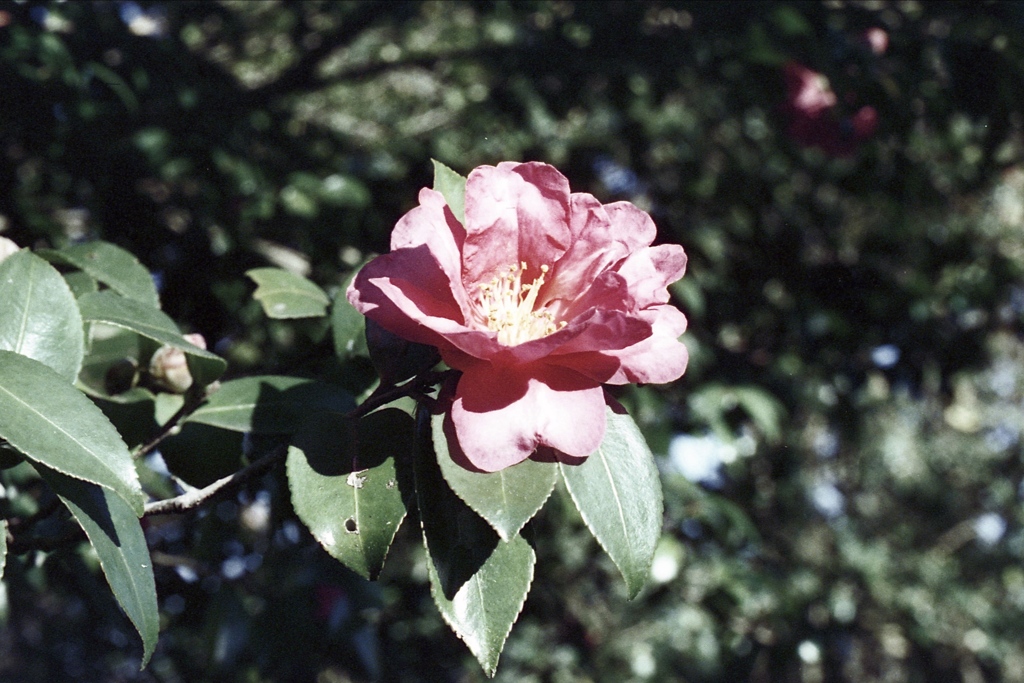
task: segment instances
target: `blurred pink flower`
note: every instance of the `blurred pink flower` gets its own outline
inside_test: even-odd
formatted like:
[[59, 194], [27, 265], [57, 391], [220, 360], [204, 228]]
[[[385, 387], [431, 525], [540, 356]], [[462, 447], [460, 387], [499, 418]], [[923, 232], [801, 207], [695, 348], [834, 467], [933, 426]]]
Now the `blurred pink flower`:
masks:
[[671, 382], [682, 375], [687, 363], [687, 348], [677, 340], [686, 328], [686, 319], [669, 301], [667, 285], [683, 276], [687, 258], [679, 245], [650, 246], [657, 233], [650, 216], [626, 201], [603, 205], [589, 193], [570, 193], [567, 178], [546, 163], [504, 163], [476, 168], [466, 179], [464, 225], [457, 220], [438, 191], [422, 189], [418, 205], [398, 221], [391, 237], [391, 252], [368, 263], [348, 289], [348, 298], [357, 309], [389, 331], [411, 341], [436, 346], [448, 365], [460, 371], [450, 415], [458, 448], [450, 449], [480, 471], [497, 471], [526, 459], [540, 447], [549, 447], [574, 458], [589, 456], [600, 444], [605, 430], [604, 384]]
[[877, 112], [872, 106], [863, 106], [851, 117], [841, 118], [836, 110], [837, 98], [825, 76], [794, 62], [790, 62], [783, 68], [787, 87], [786, 108], [790, 120], [788, 135], [800, 145], [820, 148], [828, 154], [839, 157], [852, 155], [859, 144], [873, 135], [877, 126]]
[[887, 51], [889, 43], [889, 37], [887, 32], [883, 29], [879, 27], [873, 27], [864, 31], [861, 35], [861, 39], [867, 46], [872, 53], [877, 56], [881, 56]]

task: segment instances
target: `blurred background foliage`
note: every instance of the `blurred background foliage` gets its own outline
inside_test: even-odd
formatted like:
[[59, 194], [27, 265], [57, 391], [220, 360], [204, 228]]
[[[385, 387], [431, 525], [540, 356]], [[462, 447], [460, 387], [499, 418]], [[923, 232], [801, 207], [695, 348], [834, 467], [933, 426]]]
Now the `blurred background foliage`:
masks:
[[[339, 361], [322, 325], [264, 319], [243, 272], [274, 264], [308, 276], [334, 294], [367, 255], [387, 250], [389, 230], [431, 180], [431, 157], [461, 172], [505, 160], [547, 160], [602, 201], [629, 200], [653, 214], [661, 240], [685, 245], [690, 272], [672, 291], [690, 320], [691, 367], [678, 385], [620, 391], [661, 460], [668, 513], [649, 588], [631, 603], [615, 570], [558, 492], [531, 527], [539, 556], [537, 580], [499, 665], [498, 681], [1024, 682], [1024, 448], [1024, 281], [1024, 6], [1008, 2], [289, 2], [251, 2], [7, 2], [0, 9], [0, 233], [24, 246], [60, 246], [101, 238], [131, 249], [155, 274], [165, 311], [229, 360], [232, 374], [279, 373], [326, 378], [361, 392], [373, 372], [358, 360]], [[9, 558], [0, 630], [0, 676], [6, 681], [480, 681], [484, 675], [430, 603], [420, 540], [407, 523], [378, 584], [366, 583], [329, 558], [297, 523], [279, 472], [196, 515], [148, 520], [164, 625], [156, 656], [140, 674], [135, 636], [104, 588], [93, 557], [76, 547]], [[210, 463], [239, 447], [199, 433], [177, 457]], [[791, 76], [812, 73], [802, 92]]]

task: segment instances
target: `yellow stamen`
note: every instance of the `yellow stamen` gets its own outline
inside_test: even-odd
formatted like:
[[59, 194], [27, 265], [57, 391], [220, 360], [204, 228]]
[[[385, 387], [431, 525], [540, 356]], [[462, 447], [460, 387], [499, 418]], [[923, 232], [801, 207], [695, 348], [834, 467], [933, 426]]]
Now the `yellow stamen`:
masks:
[[556, 323], [554, 314], [546, 309], [535, 310], [538, 295], [549, 269], [547, 265], [540, 265], [540, 275], [527, 284], [522, 284], [522, 276], [528, 268], [525, 261], [517, 265], [511, 265], [489, 283], [480, 285], [479, 305], [486, 328], [496, 332], [500, 343], [511, 346], [546, 336], [566, 326], [566, 321]]

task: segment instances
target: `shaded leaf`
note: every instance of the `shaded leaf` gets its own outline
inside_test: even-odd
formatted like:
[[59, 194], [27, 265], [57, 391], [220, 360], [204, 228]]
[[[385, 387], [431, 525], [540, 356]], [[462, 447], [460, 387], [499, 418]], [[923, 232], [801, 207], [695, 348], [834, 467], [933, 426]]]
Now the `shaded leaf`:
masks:
[[[450, 419], [447, 414], [432, 416], [432, 433], [434, 450], [444, 478], [455, 493], [471, 508], [491, 525], [505, 541], [515, 537], [525, 523], [531, 519], [542, 506], [553, 490], [558, 476], [558, 468], [555, 462], [546, 463], [528, 459], [514, 466], [492, 473], [473, 471], [453, 459], [448, 444], [457, 444], [451, 437]], [[460, 462], [467, 462], [464, 457], [459, 457]]]
[[354, 356], [367, 356], [368, 352], [365, 337], [365, 317], [348, 302], [346, 295], [349, 286], [359, 272], [357, 269], [350, 276], [339, 291], [334, 300], [331, 312], [331, 324], [335, 353], [338, 358], [345, 360]]
[[204, 387], [215, 380], [225, 371], [226, 361], [216, 355], [189, 342], [183, 337], [174, 321], [161, 311], [106, 291], [83, 295], [78, 302], [85, 322], [99, 322], [127, 329], [162, 344], [181, 349], [186, 355], [189, 369], [195, 382]]
[[430, 421], [426, 411], [421, 409], [418, 415], [415, 464], [415, 484], [418, 506], [428, 558], [427, 565], [432, 597], [446, 622], [471, 650], [488, 676], [493, 676], [506, 639], [522, 608], [532, 582], [536, 556], [529, 544], [518, 534], [508, 542], [502, 541], [494, 530], [456, 495], [445, 482], [430, 446]]
[[407, 460], [412, 450], [413, 422], [410, 416], [398, 409], [384, 409], [355, 421], [339, 415], [324, 413], [310, 420], [297, 434], [288, 454], [287, 473], [293, 505], [298, 515], [329, 554], [365, 578], [375, 579], [382, 567], [389, 548], [406, 513], [402, 490], [409, 486], [401, 484], [396, 459]]
[[188, 417], [188, 421], [202, 423], [236, 431], [269, 434], [292, 434], [313, 413], [329, 411], [343, 414], [356, 406], [351, 395], [339, 386], [296, 377], [265, 375], [248, 377], [224, 382], [201, 407]]
[[266, 315], [271, 318], [282, 319], [325, 316], [330, 300], [324, 291], [306, 278], [282, 269], [267, 267], [248, 270], [245, 274], [257, 284], [257, 288], [252, 297], [260, 302]]
[[64, 279], [76, 299], [84, 294], [99, 291], [99, 287], [97, 281], [85, 272], [81, 271], [74, 271], [62, 274]]
[[37, 470], [41, 476], [67, 506], [83, 529], [96, 552], [107, 580], [117, 600], [139, 633], [144, 647], [142, 667], [149, 661], [158, 640], [159, 620], [155, 584], [151, 560], [144, 533], [135, 512], [118, 496], [102, 487], [64, 475], [41, 465]]
[[466, 178], [436, 160], [432, 160], [434, 169], [434, 178], [433, 189], [441, 193], [453, 214], [460, 223], [464, 224], [464, 214]]
[[0, 349], [13, 351], [34, 359], [52, 368], [70, 383], [75, 381], [81, 367], [84, 351], [84, 336], [81, 316], [74, 296], [63, 278], [49, 263], [27, 250], [20, 250], [0, 263]]
[[85, 272], [91, 277], [121, 295], [154, 308], [159, 308], [160, 304], [158, 293], [151, 274], [138, 260], [133, 254], [113, 244], [102, 241], [94, 241], [89, 243], [74, 245], [58, 250], [39, 250], [39, 254], [50, 261], [74, 266]]
[[136, 515], [142, 515], [144, 499], [129, 451], [118, 433], [101, 411], [82, 393], [44, 364], [9, 351], [0, 351], [0, 435], [30, 460], [67, 475], [97, 484], [113, 491], [123, 498]]
[[392, 333], [370, 318], [365, 320], [365, 336], [370, 358], [383, 384], [390, 385], [399, 383], [435, 366], [441, 359], [438, 349], [432, 346], [411, 342]]
[[6, 565], [7, 549], [7, 520], [0, 520], [0, 581], [2, 581]]
[[630, 598], [635, 597], [646, 582], [656, 545], [662, 529], [663, 500], [659, 476], [653, 456], [636, 424], [628, 414], [616, 412], [608, 407], [606, 433], [598, 449], [578, 465], [559, 463], [569, 492], [588, 527], [623, 575]]

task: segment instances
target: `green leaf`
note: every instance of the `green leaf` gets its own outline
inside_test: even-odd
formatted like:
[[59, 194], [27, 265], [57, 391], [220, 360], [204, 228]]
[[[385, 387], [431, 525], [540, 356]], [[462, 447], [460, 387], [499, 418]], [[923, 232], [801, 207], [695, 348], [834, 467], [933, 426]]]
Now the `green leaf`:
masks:
[[354, 399], [346, 390], [334, 385], [296, 377], [265, 375], [248, 377], [224, 382], [201, 407], [189, 416], [187, 421], [211, 425], [235, 431], [265, 434], [292, 434], [313, 413], [328, 411], [343, 413], [355, 408]]
[[330, 300], [326, 293], [316, 285], [303, 277], [282, 269], [266, 267], [248, 270], [246, 273], [258, 286], [252, 297], [260, 302], [266, 315], [275, 319], [284, 319], [325, 316]]
[[606, 432], [603, 441], [595, 452], [578, 465], [559, 463], [569, 492], [588, 527], [623, 575], [631, 599], [637, 595], [647, 580], [655, 548], [661, 533], [663, 512], [663, 500], [659, 477], [653, 456], [634, 421], [628, 414], [615, 412], [608, 407]]
[[144, 499], [130, 454], [123, 440], [102, 412], [81, 392], [69, 384], [53, 370], [39, 362], [9, 351], [0, 351], [0, 435], [30, 460], [67, 475], [97, 484], [113, 491], [123, 498], [136, 515], [142, 515]]
[[411, 416], [397, 409], [384, 409], [356, 421], [326, 412], [310, 420], [296, 436], [288, 454], [287, 473], [293, 505], [298, 515], [329, 554], [365, 578], [374, 579], [380, 571], [395, 535], [407, 511], [401, 490], [409, 488], [401, 483], [395, 459], [407, 459], [412, 451], [413, 423]]
[[355, 356], [368, 356], [368, 352], [365, 338], [365, 317], [348, 302], [346, 295], [348, 288], [358, 273], [357, 269], [346, 281], [335, 297], [331, 312], [331, 324], [335, 353], [338, 358], [345, 360]]
[[432, 419], [433, 445], [442, 474], [449, 485], [457, 495], [496, 530], [503, 540], [507, 541], [516, 536], [524, 524], [532, 518], [551, 494], [558, 476], [558, 467], [554, 462], [546, 463], [528, 459], [514, 466], [492, 473], [472, 471], [454, 461], [447, 446], [451, 442], [446, 433], [446, 415], [434, 415]]
[[0, 263], [0, 349], [13, 351], [41, 362], [54, 370], [70, 383], [74, 382], [80, 370], [84, 353], [84, 336], [81, 316], [74, 296], [63, 278], [49, 263], [23, 248]]
[[102, 241], [94, 241], [84, 244], [74, 245], [58, 250], [39, 250], [39, 254], [50, 261], [71, 265], [80, 269], [96, 280], [106, 285], [119, 294], [157, 309], [160, 305], [159, 297], [151, 274], [138, 260], [133, 254], [113, 244]]
[[438, 161], [432, 160], [434, 168], [434, 180], [433, 189], [441, 193], [453, 214], [460, 223], [464, 224], [464, 211], [466, 178]]
[[508, 542], [502, 541], [488, 523], [470, 509], [446, 484], [431, 449], [429, 416], [421, 409], [418, 418], [417, 452], [415, 458], [415, 488], [427, 555], [427, 564], [432, 596], [442, 616], [456, 634], [466, 643], [488, 676], [493, 676], [506, 639], [522, 608], [532, 582], [536, 557], [532, 547], [519, 535]]
[[158, 640], [159, 616], [152, 564], [144, 533], [136, 514], [122, 499], [105, 488], [67, 476], [49, 468], [40, 466], [37, 470], [41, 476], [67, 506], [83, 529], [96, 552], [107, 580], [117, 600], [139, 633], [144, 647], [142, 667], [149, 661]]
[[427, 566], [432, 596], [443, 618], [456, 635], [463, 640], [477, 659], [487, 676], [493, 677], [505, 642], [522, 609], [533, 579], [536, 557], [532, 548], [522, 537], [516, 536], [509, 542], [499, 541], [482, 566], [467, 580], [450, 599], [444, 592], [436, 564], [428, 546]]
[[74, 271], [63, 274], [63, 277], [76, 299], [84, 294], [99, 291], [99, 287], [97, 281], [83, 271]]
[[176, 324], [161, 311], [106, 291], [83, 295], [78, 301], [85, 322], [99, 322], [126, 329], [153, 340], [182, 350], [186, 355], [190, 371], [195, 381], [202, 387], [217, 379], [225, 370], [227, 362], [214, 354], [192, 344], [182, 336]]

